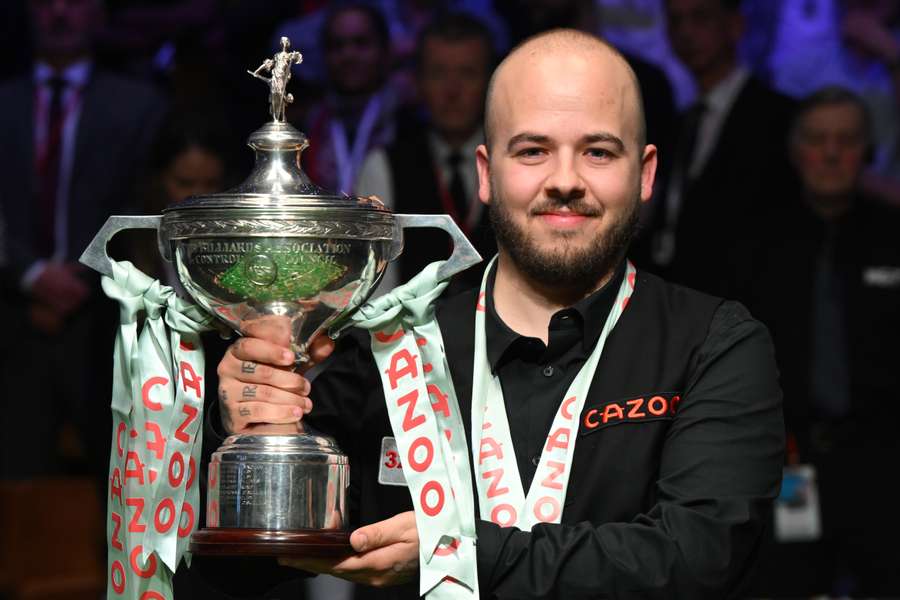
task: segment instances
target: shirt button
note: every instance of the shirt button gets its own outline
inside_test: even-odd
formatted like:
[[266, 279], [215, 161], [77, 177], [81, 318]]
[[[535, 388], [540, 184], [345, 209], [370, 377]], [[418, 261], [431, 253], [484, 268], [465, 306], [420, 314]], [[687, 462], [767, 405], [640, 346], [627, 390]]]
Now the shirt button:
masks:
[[552, 377], [554, 373], [554, 369], [552, 365], [547, 365], [543, 370], [542, 372], [545, 377]]
[[532, 464], [537, 467], [539, 464], [540, 460], [540, 456], [533, 456], [531, 460]]

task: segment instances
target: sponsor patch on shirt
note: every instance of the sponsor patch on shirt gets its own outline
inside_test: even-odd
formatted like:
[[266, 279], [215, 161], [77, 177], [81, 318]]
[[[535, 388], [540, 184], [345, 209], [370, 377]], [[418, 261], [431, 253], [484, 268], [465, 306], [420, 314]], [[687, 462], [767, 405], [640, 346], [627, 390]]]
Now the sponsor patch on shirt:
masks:
[[401, 463], [396, 441], [394, 437], [387, 436], [382, 439], [381, 452], [379, 460], [378, 482], [383, 485], [407, 486]]
[[580, 425], [580, 434], [583, 435], [594, 432], [609, 426], [624, 423], [630, 423], [661, 420], [671, 420], [677, 412], [681, 397], [680, 393], [670, 392], [661, 392], [600, 403], [596, 405], [585, 408], [582, 413], [582, 421]]
[[863, 282], [866, 286], [884, 288], [895, 288], [900, 287], [900, 267], [892, 266], [869, 266], [864, 268], [862, 276]]

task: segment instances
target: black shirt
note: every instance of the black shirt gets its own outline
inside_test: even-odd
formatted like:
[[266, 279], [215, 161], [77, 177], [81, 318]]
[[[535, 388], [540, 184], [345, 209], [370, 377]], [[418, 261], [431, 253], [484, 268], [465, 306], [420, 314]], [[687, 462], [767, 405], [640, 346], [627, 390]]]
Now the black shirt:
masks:
[[624, 275], [624, 262], [614, 275], [604, 286], [571, 307], [558, 311], [551, 317], [546, 346], [541, 339], [519, 335], [505, 324], [497, 313], [493, 301], [493, 290], [496, 274], [496, 267], [490, 272], [486, 287], [486, 348], [492, 373], [499, 376], [523, 489], [527, 493], [558, 406], [564, 395], [593, 350], [613, 304]]

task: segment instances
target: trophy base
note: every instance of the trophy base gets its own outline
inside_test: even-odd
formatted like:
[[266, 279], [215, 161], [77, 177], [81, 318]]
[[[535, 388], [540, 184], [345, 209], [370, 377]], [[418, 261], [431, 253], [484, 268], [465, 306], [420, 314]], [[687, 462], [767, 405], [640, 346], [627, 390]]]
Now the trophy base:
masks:
[[193, 533], [189, 547], [190, 552], [200, 555], [237, 556], [291, 557], [302, 558], [332, 558], [350, 555], [354, 553], [349, 541], [350, 531], [308, 530], [280, 531], [274, 530], [233, 528], [206, 528]]

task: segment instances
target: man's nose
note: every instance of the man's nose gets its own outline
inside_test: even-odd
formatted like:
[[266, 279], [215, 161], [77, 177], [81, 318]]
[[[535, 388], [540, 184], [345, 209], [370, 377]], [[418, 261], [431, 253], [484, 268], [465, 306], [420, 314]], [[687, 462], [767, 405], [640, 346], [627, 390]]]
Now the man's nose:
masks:
[[585, 192], [584, 182], [578, 172], [575, 163], [575, 157], [569, 153], [561, 153], [558, 157], [553, 170], [549, 177], [547, 178], [545, 186], [548, 197], [559, 198], [579, 198], [583, 196]]
[[824, 153], [826, 157], [833, 160], [838, 158], [842, 151], [842, 144], [841, 140], [834, 138], [829, 138], [825, 140], [824, 149]]

